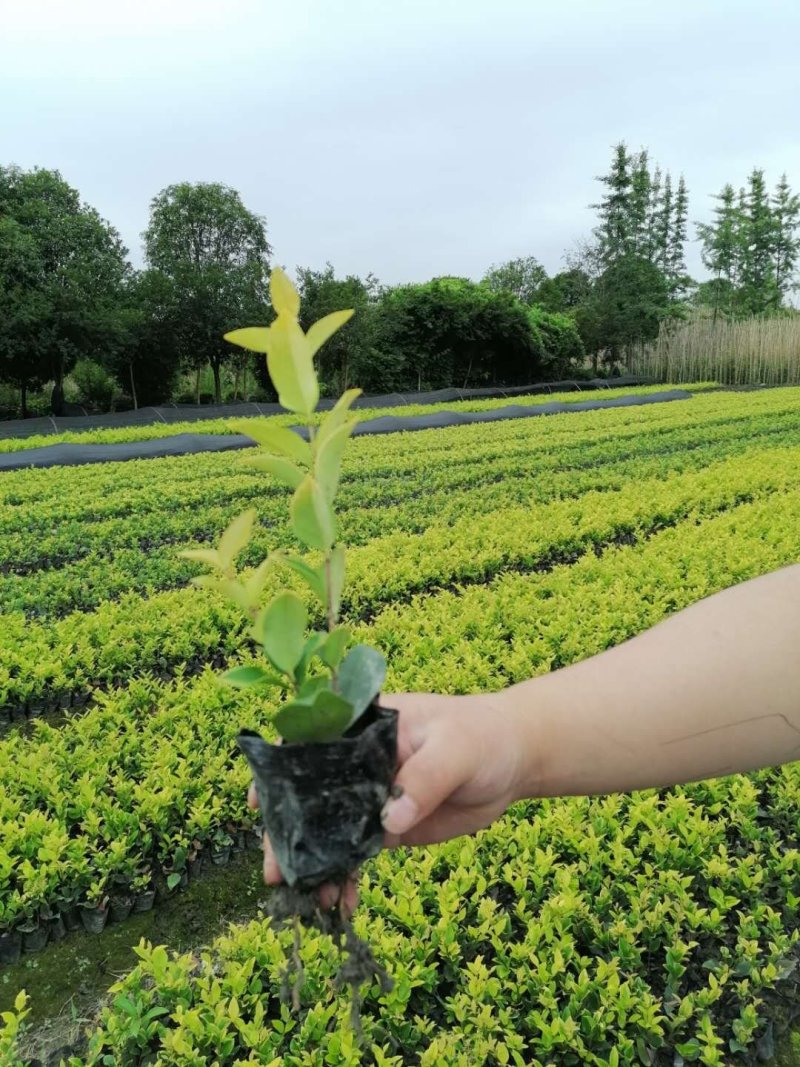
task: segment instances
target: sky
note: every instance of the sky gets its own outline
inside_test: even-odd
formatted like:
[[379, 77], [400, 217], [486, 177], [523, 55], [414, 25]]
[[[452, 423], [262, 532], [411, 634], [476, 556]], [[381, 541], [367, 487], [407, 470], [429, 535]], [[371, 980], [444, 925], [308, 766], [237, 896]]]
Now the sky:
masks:
[[[386, 284], [420, 281], [445, 273], [480, 278], [492, 264], [533, 254], [552, 273], [564, 268], [563, 253], [589, 234], [599, 187], [594, 178], [607, 169], [613, 143], [649, 148], [653, 161], [688, 180], [691, 222], [708, 219], [715, 194], [728, 180], [738, 187], [754, 165], [763, 167], [771, 186], [783, 171], [800, 188], [800, 3], [787, 0], [348, 0], [0, 0], [0, 163], [55, 168], [118, 229], [138, 266], [150, 201], [164, 186], [181, 181], [220, 181], [236, 188], [249, 208], [265, 217], [276, 263], [317, 268], [331, 261], [338, 274], [374, 272]], [[687, 255], [690, 272], [702, 274], [698, 245]]]

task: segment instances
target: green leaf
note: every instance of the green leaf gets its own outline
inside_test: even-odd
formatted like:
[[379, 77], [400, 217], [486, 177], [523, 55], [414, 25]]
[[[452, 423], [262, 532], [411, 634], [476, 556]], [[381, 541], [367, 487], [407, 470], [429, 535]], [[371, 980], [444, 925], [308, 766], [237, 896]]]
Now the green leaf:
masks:
[[287, 556], [275, 552], [272, 557], [288, 566], [303, 579], [323, 606], [327, 605], [324, 571], [322, 567], [314, 568], [301, 558]]
[[386, 662], [381, 653], [367, 645], [359, 644], [352, 649], [342, 663], [338, 675], [338, 684], [340, 693], [353, 707], [353, 723], [363, 713], [380, 691], [386, 675]]
[[313, 476], [308, 475], [297, 489], [292, 500], [290, 509], [293, 528], [298, 539], [311, 548], [319, 549], [326, 553], [330, 550], [336, 535], [335, 519], [330, 505], [323, 491]]
[[354, 315], [354, 309], [349, 309], [334, 312], [323, 317], [310, 326], [306, 334], [312, 357], [332, 335], [342, 327]]
[[[345, 551], [342, 545], [334, 547], [328, 559], [327, 576], [328, 587], [327, 592], [327, 599], [334, 617], [338, 618], [341, 602], [341, 597], [344, 585], [345, 573]], [[323, 595], [323, 603], [327, 602]]]
[[179, 552], [180, 557], [206, 564], [217, 569], [222, 569], [222, 563], [218, 551], [213, 549], [190, 549]]
[[255, 606], [251, 600], [245, 587], [237, 581], [233, 580], [220, 580], [217, 584], [218, 590], [230, 600], [246, 611], [248, 611]]
[[317, 480], [321, 486], [329, 502], [333, 501], [338, 488], [343, 452], [346, 444], [356, 424], [356, 420], [350, 420], [342, 425], [326, 438], [318, 449], [315, 466], [315, 472]]
[[177, 887], [180, 883], [181, 879], [181, 874], [172, 872], [168, 875], [166, 880], [168, 889], [172, 890]]
[[349, 389], [341, 396], [333, 408], [323, 419], [317, 432], [317, 447], [319, 448], [326, 439], [343, 424], [351, 406], [355, 400], [361, 393], [362, 389]]
[[691, 1039], [690, 1041], [682, 1044], [676, 1044], [675, 1049], [681, 1056], [690, 1061], [698, 1060], [702, 1050], [699, 1042], [695, 1039]]
[[248, 689], [253, 688], [264, 688], [277, 685], [283, 687], [284, 682], [260, 666], [253, 665], [251, 666], [240, 666], [231, 669], [219, 676], [219, 681], [234, 688]]
[[270, 291], [271, 301], [276, 314], [285, 315], [296, 318], [299, 312], [300, 304], [299, 293], [282, 268], [277, 267], [272, 270], [270, 278]]
[[253, 507], [235, 518], [221, 536], [218, 548], [218, 553], [223, 569], [227, 569], [249, 541], [257, 512]]
[[269, 327], [246, 327], [227, 332], [223, 335], [224, 339], [245, 349], [264, 354], [268, 351], [269, 341]]
[[316, 693], [312, 703], [296, 702], [284, 705], [276, 715], [273, 721], [278, 732], [285, 741], [300, 743], [329, 741], [342, 736], [353, 716], [353, 708], [344, 698], [326, 688]]
[[329, 676], [324, 675], [319, 675], [306, 679], [300, 687], [297, 694], [297, 700], [303, 703], [312, 704], [317, 693], [324, 689], [330, 690], [331, 681]]
[[302, 658], [306, 642], [305, 633], [307, 622], [307, 611], [302, 601], [294, 592], [286, 591], [278, 595], [267, 607], [263, 615], [262, 636], [265, 654], [277, 669], [291, 676]]
[[245, 585], [246, 594], [251, 606], [256, 605], [264, 589], [266, 582], [269, 570], [273, 561], [270, 557], [266, 557], [258, 566], [246, 580]]
[[340, 626], [330, 632], [319, 652], [320, 657], [327, 666], [335, 670], [341, 662], [351, 636], [351, 632], [348, 627]]
[[246, 465], [271, 474], [285, 485], [292, 489], [296, 489], [301, 483], [305, 476], [304, 472], [284, 457], [263, 454], [259, 455], [246, 457], [244, 461]]
[[299, 684], [303, 683], [308, 668], [312, 660], [327, 639], [327, 634], [323, 632], [315, 632], [307, 638], [302, 658], [295, 670], [295, 682]]
[[279, 315], [270, 328], [269, 349], [267, 360], [270, 377], [277, 391], [281, 405], [289, 410], [309, 416], [316, 408], [319, 398], [319, 386], [305, 334], [295, 319]]
[[242, 419], [229, 423], [232, 429], [250, 438], [271, 452], [285, 456], [310, 468], [312, 458], [310, 445], [297, 433], [284, 427], [277, 426], [265, 419]]

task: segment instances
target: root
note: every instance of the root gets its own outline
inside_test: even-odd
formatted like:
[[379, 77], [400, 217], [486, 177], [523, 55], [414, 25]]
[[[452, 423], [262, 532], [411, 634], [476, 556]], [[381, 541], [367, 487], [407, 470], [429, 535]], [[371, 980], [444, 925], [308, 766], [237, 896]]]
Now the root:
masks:
[[362, 1004], [361, 987], [376, 978], [383, 993], [388, 993], [394, 985], [387, 971], [377, 960], [370, 945], [356, 934], [349, 919], [344, 916], [341, 909], [345, 885], [344, 881], [340, 887], [339, 901], [335, 907], [328, 911], [321, 910], [316, 892], [296, 889], [282, 884], [272, 892], [267, 912], [279, 927], [292, 922], [294, 935], [292, 956], [281, 976], [280, 998], [283, 1003], [291, 1004], [293, 1011], [299, 1013], [301, 1005], [301, 992], [305, 976], [300, 954], [301, 936], [301, 924], [332, 936], [339, 946], [344, 958], [334, 979], [334, 989], [338, 992], [347, 988], [350, 992], [350, 1021], [358, 1040], [362, 1042], [361, 1008]]

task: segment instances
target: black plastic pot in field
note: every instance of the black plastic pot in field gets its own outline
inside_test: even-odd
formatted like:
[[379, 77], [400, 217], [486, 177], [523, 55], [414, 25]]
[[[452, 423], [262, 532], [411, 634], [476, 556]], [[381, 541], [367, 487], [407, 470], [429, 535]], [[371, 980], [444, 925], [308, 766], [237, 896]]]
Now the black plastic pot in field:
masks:
[[128, 918], [133, 908], [133, 897], [121, 897], [112, 899], [109, 904], [109, 921], [113, 923], [121, 922]]
[[36, 925], [31, 929], [22, 928], [23, 942], [23, 949], [25, 953], [34, 953], [40, 951], [46, 946], [49, 935], [49, 929], [47, 924], [43, 922]]
[[22, 950], [22, 934], [17, 930], [0, 933], [0, 964], [11, 965], [17, 963], [20, 958]]
[[87, 932], [97, 934], [101, 933], [104, 929], [108, 921], [109, 913], [107, 908], [93, 907], [85, 906], [81, 908], [81, 919], [84, 927]]
[[49, 932], [49, 938], [51, 942], [57, 942], [62, 940], [66, 935], [66, 927], [62, 915], [58, 912], [48, 920]]
[[155, 888], [152, 888], [138, 893], [134, 899], [133, 908], [133, 913], [142, 913], [150, 911], [153, 907], [155, 900], [156, 893]]
[[332, 742], [272, 745], [252, 731], [242, 731], [237, 740], [253, 772], [264, 827], [287, 885], [310, 890], [327, 881], [340, 881], [363, 861], [381, 851], [384, 835], [380, 815], [390, 791], [397, 762], [397, 712], [372, 705], [344, 736]]

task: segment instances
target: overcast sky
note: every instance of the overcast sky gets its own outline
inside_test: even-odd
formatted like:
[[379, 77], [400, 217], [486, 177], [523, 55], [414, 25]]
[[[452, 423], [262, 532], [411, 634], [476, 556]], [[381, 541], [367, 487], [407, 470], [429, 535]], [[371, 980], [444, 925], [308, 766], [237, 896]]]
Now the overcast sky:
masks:
[[[599, 194], [593, 177], [606, 170], [612, 144], [624, 138], [632, 148], [647, 146], [663, 167], [687, 176], [692, 221], [708, 217], [712, 194], [727, 181], [740, 184], [754, 164], [765, 168], [771, 185], [783, 170], [800, 187], [800, 3], [796, 0], [362, 0], [0, 0], [0, 162], [57, 168], [120, 232], [138, 264], [150, 198], [175, 181], [222, 181], [239, 189], [247, 206], [265, 216], [276, 261], [288, 266], [334, 264], [337, 272], [374, 273], [389, 284], [455, 273], [479, 278], [491, 263], [533, 254], [553, 273], [563, 266], [562, 254], [593, 226], [589, 205]], [[690, 253], [689, 269], [701, 270], [695, 244]]]

